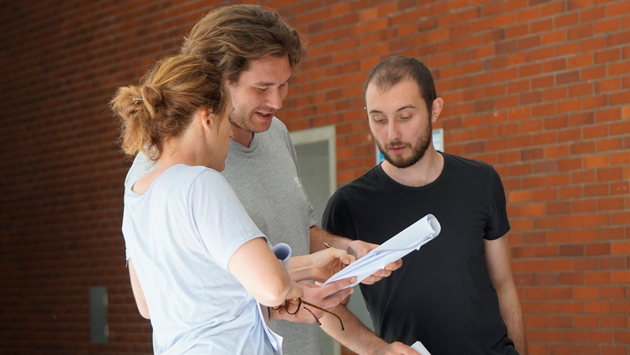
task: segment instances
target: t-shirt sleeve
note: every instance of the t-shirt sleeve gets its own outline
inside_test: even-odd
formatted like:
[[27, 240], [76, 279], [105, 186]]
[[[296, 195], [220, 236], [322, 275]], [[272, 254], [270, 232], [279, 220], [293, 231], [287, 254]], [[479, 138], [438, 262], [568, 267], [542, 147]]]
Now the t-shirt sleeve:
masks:
[[492, 199], [490, 202], [490, 217], [485, 229], [485, 234], [484, 238], [488, 240], [494, 240], [499, 238], [506, 234], [510, 229], [510, 227], [506, 207], [506, 200], [504, 188], [499, 174], [492, 167]]
[[219, 266], [227, 270], [228, 261], [236, 250], [245, 243], [255, 238], [262, 237], [266, 239], [265, 235], [258, 229], [240, 202], [231, 186], [220, 173], [212, 170], [206, 170], [197, 177], [190, 188], [190, 205], [192, 218], [199, 240], [205, 249], [217, 262]]
[[355, 226], [351, 212], [341, 190], [337, 190], [329, 200], [323, 214], [322, 223], [323, 228], [330, 233], [351, 239], [357, 239]]

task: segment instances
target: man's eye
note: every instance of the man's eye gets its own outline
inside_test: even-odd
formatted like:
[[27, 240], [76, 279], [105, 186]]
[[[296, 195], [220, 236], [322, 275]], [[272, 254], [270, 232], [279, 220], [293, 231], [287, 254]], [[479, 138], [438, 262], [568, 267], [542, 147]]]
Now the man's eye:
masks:
[[262, 92], [266, 91], [267, 89], [266, 87], [262, 88], [258, 87], [256, 87], [256, 90]]

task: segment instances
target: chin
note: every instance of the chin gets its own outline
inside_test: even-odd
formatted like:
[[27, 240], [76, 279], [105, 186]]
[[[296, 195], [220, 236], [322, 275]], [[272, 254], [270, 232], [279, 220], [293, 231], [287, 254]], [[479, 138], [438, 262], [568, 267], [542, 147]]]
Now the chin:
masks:
[[259, 133], [267, 131], [270, 127], [271, 123], [271, 120], [267, 121], [269, 122], [260, 122], [260, 121], [256, 123], [254, 128], [253, 133]]

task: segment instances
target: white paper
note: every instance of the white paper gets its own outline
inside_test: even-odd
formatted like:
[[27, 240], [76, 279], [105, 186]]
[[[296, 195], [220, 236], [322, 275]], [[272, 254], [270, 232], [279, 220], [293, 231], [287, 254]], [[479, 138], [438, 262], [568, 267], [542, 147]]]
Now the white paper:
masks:
[[288, 244], [284, 243], [279, 243], [273, 247], [272, 250], [275, 255], [279, 261], [283, 264], [285, 270], [288, 270], [288, 268], [292, 251], [291, 247]]
[[352, 287], [377, 271], [383, 269], [388, 264], [401, 258], [415, 250], [419, 250], [421, 246], [434, 239], [441, 232], [441, 226], [435, 216], [429, 214], [411, 225], [362, 257], [338, 272], [326, 281], [323, 285], [343, 279], [355, 276], [357, 280], [355, 283], [346, 287]]
[[411, 344], [411, 348], [416, 351], [422, 355], [431, 355], [430, 353], [424, 346], [420, 341], [416, 341], [412, 346]]

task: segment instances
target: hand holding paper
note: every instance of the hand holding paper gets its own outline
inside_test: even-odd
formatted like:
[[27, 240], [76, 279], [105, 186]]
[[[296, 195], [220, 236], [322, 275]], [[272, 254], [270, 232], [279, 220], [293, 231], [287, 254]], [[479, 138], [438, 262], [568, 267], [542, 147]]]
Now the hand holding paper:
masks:
[[[387, 265], [386, 264], [385, 268], [379, 270], [374, 273], [368, 277], [362, 280], [361, 283], [365, 285], [370, 285], [374, 284], [378, 282], [384, 278], [388, 277], [396, 270], [400, 268], [403, 264], [402, 259], [399, 259]], [[348, 243], [348, 252], [355, 256], [357, 260], [358, 259], [366, 255], [371, 251], [379, 246], [378, 244], [369, 243], [359, 240], [353, 240]]]
[[441, 232], [441, 227], [437, 219], [433, 215], [429, 214], [411, 225], [387, 241], [364, 256], [337, 273], [327, 280], [323, 285], [342, 279], [354, 276], [357, 278], [357, 282], [347, 287], [355, 285], [375, 272], [383, 268], [388, 264], [399, 259], [415, 250], [419, 250], [421, 246], [435, 238]]

